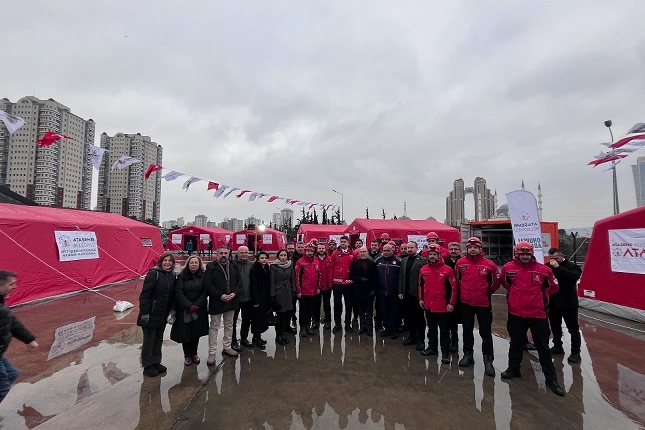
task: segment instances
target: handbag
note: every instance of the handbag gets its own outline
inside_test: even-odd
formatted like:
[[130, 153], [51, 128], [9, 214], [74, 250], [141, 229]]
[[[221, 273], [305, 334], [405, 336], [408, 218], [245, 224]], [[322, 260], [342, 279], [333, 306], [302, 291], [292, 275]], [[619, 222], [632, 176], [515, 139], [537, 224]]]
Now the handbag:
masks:
[[266, 318], [268, 327], [269, 326], [276, 326], [277, 324], [277, 315], [275, 312], [269, 311], [267, 314]]

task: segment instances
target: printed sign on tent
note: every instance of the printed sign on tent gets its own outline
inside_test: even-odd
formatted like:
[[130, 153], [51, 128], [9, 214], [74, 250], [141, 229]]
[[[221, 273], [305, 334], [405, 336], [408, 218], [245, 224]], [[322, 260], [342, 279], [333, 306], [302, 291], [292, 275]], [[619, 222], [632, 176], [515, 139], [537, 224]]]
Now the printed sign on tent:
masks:
[[200, 241], [203, 241], [204, 244], [208, 244], [210, 241], [210, 234], [200, 234], [199, 237], [200, 237]]
[[236, 244], [239, 245], [244, 245], [246, 241], [246, 235], [244, 234], [240, 234], [236, 235]]
[[645, 228], [637, 228], [635, 229], [624, 229], [608, 230], [611, 262], [611, 268], [613, 272], [645, 274]]
[[181, 245], [182, 241], [182, 235], [180, 234], [173, 234], [172, 233], [171, 238], [173, 244]]
[[262, 240], [263, 244], [267, 245], [273, 243], [273, 238], [272, 234], [263, 234], [262, 236]]
[[59, 261], [70, 261], [90, 259], [99, 259], [97, 241], [95, 232], [71, 231], [54, 231], [56, 241], [59, 253]]
[[340, 238], [344, 235], [329, 235], [329, 241], [334, 240], [338, 246], [340, 243]]
[[427, 237], [424, 235], [409, 235], [408, 234], [407, 239], [408, 242], [413, 241], [417, 243], [417, 247], [419, 251], [423, 250], [425, 245], [426, 247], [427, 245]]
[[92, 339], [95, 326], [95, 317], [92, 317], [85, 320], [68, 324], [60, 327], [55, 330], [55, 338], [48, 355], [48, 360], [74, 350], [87, 343]]

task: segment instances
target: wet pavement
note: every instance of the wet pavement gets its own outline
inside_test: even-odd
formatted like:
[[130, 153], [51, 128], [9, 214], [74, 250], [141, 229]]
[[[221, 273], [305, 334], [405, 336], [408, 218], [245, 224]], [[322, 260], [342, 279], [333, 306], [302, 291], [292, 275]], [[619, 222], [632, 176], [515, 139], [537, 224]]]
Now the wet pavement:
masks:
[[[203, 337], [200, 346], [201, 365], [185, 367], [181, 346], [165, 338], [163, 353], [168, 372], [164, 377], [143, 378], [140, 360], [141, 331], [136, 326], [136, 308], [126, 315], [112, 313], [112, 302], [91, 292], [14, 309], [14, 313], [36, 334], [41, 347], [31, 352], [21, 342], [13, 341], [6, 356], [21, 370], [22, 375], [0, 407], [1, 429], [114, 429], [423, 429], [439, 426], [444, 428], [511, 429], [632, 429], [645, 428], [645, 360], [641, 357], [645, 341], [645, 325], [582, 310], [580, 321], [583, 339], [582, 364], [569, 365], [565, 356], [555, 356], [556, 371], [567, 396], [561, 399], [546, 389], [536, 353], [525, 353], [521, 378], [503, 382], [499, 375], [506, 367], [508, 347], [506, 331], [506, 308], [503, 296], [494, 296], [494, 338], [496, 378], [484, 377], [481, 357], [475, 352], [476, 365], [463, 370], [456, 365], [460, 355], [454, 353], [452, 365], [441, 364], [438, 357], [423, 358], [413, 347], [403, 347], [402, 336], [395, 340], [354, 334], [332, 335], [328, 330], [307, 339], [290, 336], [291, 344], [275, 347], [273, 329], [263, 335], [269, 341], [266, 350], [245, 349], [239, 359], [221, 359], [213, 369], [206, 366], [207, 340]], [[143, 282], [137, 280], [102, 289], [100, 293], [136, 304]], [[81, 322], [66, 331], [73, 339], [68, 345], [55, 338], [56, 328]], [[480, 341], [476, 333], [475, 351], [480, 351]], [[565, 350], [570, 347], [565, 333]]]

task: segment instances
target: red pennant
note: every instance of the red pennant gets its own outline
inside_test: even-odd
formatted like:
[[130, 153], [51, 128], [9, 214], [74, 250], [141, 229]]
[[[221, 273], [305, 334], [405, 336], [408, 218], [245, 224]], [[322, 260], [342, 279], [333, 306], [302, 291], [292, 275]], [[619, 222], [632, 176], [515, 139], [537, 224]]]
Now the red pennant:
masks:
[[213, 189], [217, 191], [220, 184], [210, 181], [208, 183], [207, 191], [209, 190], [213, 190]]
[[71, 137], [53, 132], [47, 131], [41, 139], [36, 140], [36, 144], [43, 147], [49, 146], [62, 139], [72, 139]]
[[242, 196], [246, 193], [252, 192], [249, 190], [243, 190], [243, 191], [235, 196], [238, 198], [242, 197]]
[[272, 202], [280, 197], [278, 196], [272, 196], [266, 201], [268, 202]]
[[156, 171], [162, 170], [162, 166], [154, 164], [150, 164], [144, 176], [146, 180], [149, 179], [150, 175]]

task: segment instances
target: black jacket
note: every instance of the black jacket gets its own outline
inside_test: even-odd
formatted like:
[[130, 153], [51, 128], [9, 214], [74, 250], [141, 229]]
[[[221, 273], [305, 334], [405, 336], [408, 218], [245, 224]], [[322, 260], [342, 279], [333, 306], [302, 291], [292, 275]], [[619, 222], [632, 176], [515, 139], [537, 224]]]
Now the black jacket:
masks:
[[6, 351], [13, 337], [17, 338], [26, 344], [30, 343], [36, 339], [34, 335], [13, 315], [11, 313], [9, 308], [5, 303], [4, 296], [0, 296], [0, 360]]
[[566, 259], [564, 259], [556, 269], [549, 264], [546, 265], [551, 269], [559, 284], [559, 289], [550, 299], [550, 306], [557, 308], [578, 308], [577, 282], [581, 276], [582, 270], [578, 265]]
[[[190, 341], [194, 339], [208, 334], [209, 326], [207, 308], [207, 293], [203, 282], [204, 278], [204, 272], [200, 269], [194, 274], [182, 271], [177, 278], [174, 296], [175, 300], [176, 320], [172, 327], [170, 335], [171, 340], [181, 343]], [[197, 319], [193, 320], [191, 317], [186, 323], [187, 310], [191, 305], [195, 305], [199, 307], [195, 314]]]
[[254, 305], [259, 305], [254, 310], [253, 323], [253, 333], [264, 333], [268, 328], [266, 316], [270, 309], [270, 290], [271, 286], [270, 275], [271, 265], [267, 264], [264, 268], [259, 262], [255, 262], [251, 267], [250, 272], [250, 281], [251, 299]]
[[[139, 316], [137, 320], [137, 325], [151, 328], [165, 326], [167, 317], [173, 305], [173, 298], [176, 279], [173, 271], [168, 272], [158, 267], [154, 267], [148, 273], [144, 279], [143, 287], [139, 299]], [[141, 319], [141, 315], [149, 314], [149, 320], [146, 324]]]
[[[224, 266], [220, 265], [218, 261], [213, 261], [206, 266], [204, 281], [209, 299], [208, 314], [215, 315], [239, 309], [239, 298], [242, 288], [241, 279], [237, 267], [229, 262]], [[228, 302], [221, 301], [221, 295], [235, 293], [235, 298]], [[225, 271], [228, 267], [228, 283]]]
[[409, 293], [412, 297], [418, 297], [419, 271], [427, 262], [427, 258], [417, 255], [414, 261], [410, 273], [409, 288], [406, 292], [406, 280], [407, 266], [410, 260], [409, 256], [404, 257], [401, 261], [401, 266], [398, 289], [399, 294]]
[[[369, 301], [369, 298], [375, 296], [378, 291], [379, 287], [378, 273], [376, 263], [369, 258], [364, 260], [358, 259], [355, 260], [350, 263], [350, 278], [353, 282], [353, 286], [357, 299], [361, 302]], [[365, 269], [363, 269], [363, 262], [367, 263]]]

